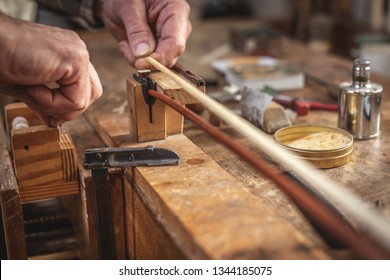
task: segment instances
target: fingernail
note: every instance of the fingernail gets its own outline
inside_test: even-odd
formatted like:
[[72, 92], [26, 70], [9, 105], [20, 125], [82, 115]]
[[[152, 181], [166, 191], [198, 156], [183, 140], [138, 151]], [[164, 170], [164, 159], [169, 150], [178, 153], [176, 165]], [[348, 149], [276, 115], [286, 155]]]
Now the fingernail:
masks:
[[140, 43], [135, 47], [135, 49], [134, 56], [139, 57], [145, 55], [149, 52], [150, 48], [150, 47], [147, 43], [144, 42]]

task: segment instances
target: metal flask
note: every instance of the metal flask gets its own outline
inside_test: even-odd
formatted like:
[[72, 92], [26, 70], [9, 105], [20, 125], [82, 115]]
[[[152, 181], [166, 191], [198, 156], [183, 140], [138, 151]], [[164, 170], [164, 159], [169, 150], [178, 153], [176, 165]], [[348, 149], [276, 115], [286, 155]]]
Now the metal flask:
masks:
[[339, 101], [338, 122], [338, 126], [352, 134], [355, 139], [368, 139], [378, 137], [380, 130], [380, 121], [382, 86], [374, 83], [370, 83], [370, 62], [366, 60], [358, 59], [354, 61], [352, 72], [352, 83], [348, 82], [341, 83], [339, 87]]

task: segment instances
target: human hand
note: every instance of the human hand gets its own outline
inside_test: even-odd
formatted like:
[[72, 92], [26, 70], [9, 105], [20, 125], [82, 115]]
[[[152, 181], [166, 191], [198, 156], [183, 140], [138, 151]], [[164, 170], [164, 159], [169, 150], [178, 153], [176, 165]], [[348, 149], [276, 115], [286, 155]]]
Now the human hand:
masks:
[[[89, 61], [89, 55], [84, 43], [75, 32], [11, 18], [0, 13], [0, 50], [0, 91], [16, 98], [24, 102], [37, 113], [44, 123], [50, 126], [55, 126], [75, 118], [81, 114], [95, 101], [102, 95], [102, 87], [95, 69]], [[54, 82], [58, 84], [58, 88], [52, 90], [46, 85]]]
[[188, 3], [184, 0], [105, 0], [101, 15], [100, 16], [108, 29], [118, 41], [118, 45], [119, 49], [131, 65], [138, 69], [149, 68], [152, 66], [142, 58], [149, 55], [168, 67], [172, 67], [185, 50], [186, 42], [192, 29], [191, 24], [188, 19], [190, 11]]

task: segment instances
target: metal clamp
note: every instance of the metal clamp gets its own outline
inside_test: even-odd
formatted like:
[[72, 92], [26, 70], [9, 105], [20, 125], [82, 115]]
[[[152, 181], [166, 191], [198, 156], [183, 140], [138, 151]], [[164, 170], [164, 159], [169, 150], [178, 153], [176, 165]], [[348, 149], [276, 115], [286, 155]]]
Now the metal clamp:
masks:
[[110, 194], [109, 186], [110, 186], [108, 169], [111, 167], [121, 167], [177, 165], [180, 160], [179, 156], [174, 152], [170, 150], [162, 148], [158, 148], [151, 146], [147, 146], [142, 148], [107, 148], [87, 149], [84, 153], [85, 156], [83, 165], [85, 169], [91, 169], [92, 173], [92, 181], [94, 189], [95, 203], [95, 208], [97, 220], [97, 231], [100, 256], [101, 259], [115, 259], [114, 239], [111, 215]]
[[149, 107], [149, 120], [151, 124], [153, 121], [152, 111], [152, 107], [156, 100], [156, 98], [149, 95], [148, 90], [151, 89], [155, 90], [157, 89], [157, 85], [154, 81], [154, 80], [150, 78], [151, 70], [138, 70], [137, 74], [133, 74], [133, 78], [142, 85], [142, 90], [144, 99], [146, 103]]

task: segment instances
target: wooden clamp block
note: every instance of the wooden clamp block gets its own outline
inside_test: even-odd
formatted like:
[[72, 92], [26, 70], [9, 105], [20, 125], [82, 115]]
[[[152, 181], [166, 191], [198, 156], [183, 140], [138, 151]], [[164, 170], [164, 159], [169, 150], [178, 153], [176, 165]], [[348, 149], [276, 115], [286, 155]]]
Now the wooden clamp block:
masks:
[[[19, 189], [20, 197], [22, 203], [57, 197], [65, 195], [74, 194], [79, 192], [77, 159], [74, 145], [69, 135], [65, 129], [60, 127], [56, 128], [50, 128], [43, 124], [35, 113], [23, 103], [14, 103], [6, 106], [5, 110], [7, 129], [10, 141], [10, 146], [13, 157], [14, 167]], [[16, 116], [22, 117], [28, 121], [28, 127], [13, 129], [12, 122]]]
[[[183, 125], [184, 117], [173, 109], [157, 99], [152, 108], [153, 119], [152, 124], [149, 120], [149, 108], [144, 99], [142, 89], [142, 85], [132, 78], [128, 78], [127, 83], [128, 100], [130, 115], [130, 137], [133, 142], [144, 142], [165, 139], [168, 135], [181, 134], [183, 131]], [[157, 90], [172, 98], [184, 106], [187, 104], [194, 104], [199, 102], [190, 95], [172, 80], [163, 73], [156, 71], [152, 71], [151, 78], [157, 83]], [[197, 87], [202, 91], [205, 92], [205, 86], [203, 84]]]

